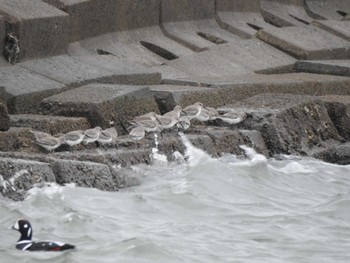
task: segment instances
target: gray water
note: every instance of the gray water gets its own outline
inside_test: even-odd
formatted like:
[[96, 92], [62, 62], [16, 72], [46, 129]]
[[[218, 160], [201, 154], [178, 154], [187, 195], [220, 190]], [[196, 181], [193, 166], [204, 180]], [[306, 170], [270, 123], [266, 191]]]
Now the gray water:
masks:
[[[157, 161], [151, 166], [142, 165], [133, 167], [135, 173], [142, 173], [140, 185], [115, 192], [104, 192], [94, 189], [80, 188], [73, 185], [59, 186], [54, 184], [31, 190], [26, 200], [19, 202], [0, 200], [0, 263], [23, 262], [133, 262], [171, 263], [176, 262], [323, 262], [350, 262], [350, 166], [341, 166], [325, 163], [317, 160], [286, 157], [281, 160], [267, 159], [246, 148], [250, 160], [230, 155], [215, 159], [196, 148], [188, 148], [188, 161], [181, 163], [166, 163], [158, 153], [154, 152]], [[19, 233], [8, 228], [20, 217], [30, 219], [34, 229], [34, 239], [48, 239], [67, 242], [77, 246], [77, 250], [62, 253], [58, 252], [22, 252], [14, 248], [15, 243], [19, 237]]]

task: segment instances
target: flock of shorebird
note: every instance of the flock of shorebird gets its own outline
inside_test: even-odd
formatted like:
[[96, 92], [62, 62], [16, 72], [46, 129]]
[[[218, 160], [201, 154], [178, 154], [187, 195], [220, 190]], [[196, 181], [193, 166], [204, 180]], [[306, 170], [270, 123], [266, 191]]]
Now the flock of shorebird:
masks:
[[[211, 121], [219, 119], [224, 122], [230, 124], [236, 124], [242, 121], [246, 118], [246, 113], [242, 111], [238, 111], [231, 108], [220, 108], [216, 109], [211, 107], [204, 107], [200, 101], [184, 108], [178, 105], [172, 110], [162, 115], [159, 115], [154, 112], [150, 112], [146, 114], [136, 117], [130, 121], [131, 126], [129, 128], [129, 138], [134, 141], [138, 141], [144, 138], [146, 133], [157, 132], [162, 133], [162, 131], [170, 129], [185, 130], [189, 129], [192, 120], [197, 120], [201, 122]], [[63, 144], [68, 145], [72, 147], [81, 143], [86, 144], [98, 142], [100, 144], [108, 144], [114, 142], [118, 135], [115, 127], [103, 130], [98, 126], [92, 129], [72, 131], [59, 136], [53, 136], [47, 133], [36, 131], [32, 131], [36, 139], [36, 143], [50, 152], [54, 150]]]

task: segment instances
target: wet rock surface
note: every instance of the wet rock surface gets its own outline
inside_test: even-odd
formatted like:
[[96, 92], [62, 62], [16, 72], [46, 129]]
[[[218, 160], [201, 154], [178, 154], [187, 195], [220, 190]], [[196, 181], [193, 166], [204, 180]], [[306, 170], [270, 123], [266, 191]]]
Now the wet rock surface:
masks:
[[[225, 108], [244, 113], [246, 117], [234, 124], [229, 124], [218, 117], [209, 121], [192, 120], [190, 128], [183, 132], [193, 144], [216, 158], [228, 154], [243, 155], [240, 145], [246, 145], [269, 157], [281, 154], [289, 154], [307, 156], [338, 164], [350, 164], [350, 128], [349, 21], [345, 21], [345, 8], [350, 9], [348, 1], [342, 0], [303, 1], [295, 0], [239, 0], [235, 1], [217, 0], [196, 1], [190, 0], [148, 0], [135, 5], [133, 1], [13, 0], [0, 0], [0, 36], [3, 40], [11, 32], [19, 42], [19, 55], [11, 65], [3, 56], [0, 61], [0, 195], [17, 200], [23, 199], [27, 190], [47, 182], [62, 184], [73, 183], [82, 187], [95, 187], [102, 190], [116, 191], [120, 188], [138, 184], [143, 171], [132, 169], [134, 165], [154, 163], [154, 148], [169, 161], [178, 160], [174, 153], [184, 154], [184, 146], [178, 134], [179, 128], [166, 129], [161, 132], [147, 132], [141, 141], [129, 139], [130, 122], [134, 117], [152, 111], [158, 114], [168, 113], [177, 105], [184, 107], [200, 101], [206, 107]], [[118, 136], [106, 144], [95, 142], [68, 146], [65, 141], [61, 146], [58, 138], [71, 131], [84, 131], [97, 126], [116, 129]], [[48, 133], [50, 143], [57, 142], [55, 150], [47, 150], [40, 146], [32, 131]], [[0, 42], [0, 48], [4, 50], [4, 42]], [[336, 11], [343, 10], [344, 17]]]

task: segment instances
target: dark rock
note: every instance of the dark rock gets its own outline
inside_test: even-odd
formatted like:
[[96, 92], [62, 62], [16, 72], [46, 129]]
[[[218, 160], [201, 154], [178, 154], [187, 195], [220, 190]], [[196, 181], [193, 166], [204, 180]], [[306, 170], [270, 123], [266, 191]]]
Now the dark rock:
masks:
[[350, 143], [346, 143], [338, 146], [333, 147], [329, 149], [326, 149], [320, 152], [313, 155], [316, 158], [323, 160], [323, 161], [337, 164], [342, 165], [349, 165], [350, 163]]
[[91, 187], [96, 188], [102, 190], [110, 191], [114, 191], [118, 190], [118, 178], [116, 178], [110, 173], [110, 169], [107, 165], [98, 163], [77, 161], [65, 160], [58, 160], [52, 164], [52, 169], [55, 175], [57, 183], [61, 184], [65, 184], [74, 183], [78, 186], [83, 187]]
[[15, 200], [22, 200], [25, 196], [26, 191], [33, 187], [35, 185], [39, 186], [46, 182], [55, 182], [55, 177], [48, 163], [39, 162], [20, 159], [8, 158], [0, 158], [0, 192], [3, 196], [11, 198]]
[[0, 102], [0, 131], [5, 131], [9, 129], [10, 127], [10, 119], [8, 114], [6, 105]]

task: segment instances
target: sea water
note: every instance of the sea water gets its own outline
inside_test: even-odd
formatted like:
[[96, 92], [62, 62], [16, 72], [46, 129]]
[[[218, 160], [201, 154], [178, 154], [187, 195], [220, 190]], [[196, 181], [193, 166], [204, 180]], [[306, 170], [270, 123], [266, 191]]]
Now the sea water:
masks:
[[[178, 162], [167, 162], [158, 151], [153, 152], [156, 158], [152, 165], [139, 165], [131, 168], [140, 175], [140, 184], [117, 192], [105, 192], [94, 189], [76, 187], [72, 185], [61, 186], [54, 184], [32, 189], [24, 201], [18, 202], [0, 199], [0, 263], [35, 262], [114, 262], [150, 262], [154, 263], [191, 262], [270, 262], [305, 262], [309, 263], [350, 262], [350, 166], [341, 166], [322, 162], [314, 159], [283, 156], [278, 159], [268, 159], [243, 146], [246, 157], [230, 155], [214, 158], [194, 147], [184, 139], [187, 149], [185, 157], [175, 152]], [[20, 233], [10, 229], [17, 219], [23, 217], [31, 221], [34, 232], [34, 239], [62, 241], [76, 245], [77, 249], [65, 252], [25, 252], [14, 249]]]

